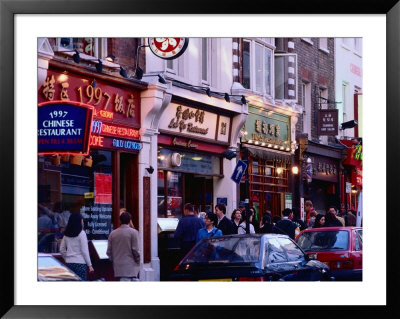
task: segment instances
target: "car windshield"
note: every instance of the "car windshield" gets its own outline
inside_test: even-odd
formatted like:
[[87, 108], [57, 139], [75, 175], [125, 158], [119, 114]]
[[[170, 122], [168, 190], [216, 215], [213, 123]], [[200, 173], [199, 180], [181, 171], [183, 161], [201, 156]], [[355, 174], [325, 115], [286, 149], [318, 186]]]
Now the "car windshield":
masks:
[[298, 245], [305, 251], [326, 251], [347, 250], [349, 245], [349, 235], [348, 231], [312, 231], [310, 232], [305, 232], [298, 237], [297, 241]]
[[240, 263], [257, 262], [260, 258], [260, 245], [261, 237], [234, 237], [225, 237], [213, 238], [201, 241], [195, 248], [181, 263], [206, 263], [210, 264], [215, 263]]

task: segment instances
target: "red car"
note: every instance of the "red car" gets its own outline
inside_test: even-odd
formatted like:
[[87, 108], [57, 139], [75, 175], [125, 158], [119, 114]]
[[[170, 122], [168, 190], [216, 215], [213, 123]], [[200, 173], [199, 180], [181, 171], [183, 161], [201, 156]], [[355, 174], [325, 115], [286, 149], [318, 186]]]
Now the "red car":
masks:
[[305, 252], [312, 259], [316, 259], [324, 263], [329, 266], [333, 277], [337, 280], [354, 281], [362, 281], [362, 227], [320, 227], [322, 228], [304, 229], [296, 238], [296, 242]]

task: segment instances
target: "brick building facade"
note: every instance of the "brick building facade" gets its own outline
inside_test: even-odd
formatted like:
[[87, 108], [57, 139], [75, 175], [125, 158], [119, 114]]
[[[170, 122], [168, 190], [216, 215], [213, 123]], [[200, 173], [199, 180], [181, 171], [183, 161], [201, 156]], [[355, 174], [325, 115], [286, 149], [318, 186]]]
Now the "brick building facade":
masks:
[[[303, 115], [305, 115], [304, 105], [302, 105], [304, 91], [301, 86], [305, 83], [309, 83], [311, 86], [311, 134], [308, 138], [310, 140], [319, 140], [317, 132], [318, 124], [318, 112], [319, 107], [331, 109], [336, 107], [335, 104], [326, 104], [324, 99], [319, 103], [318, 96], [321, 90], [327, 90], [327, 99], [330, 101], [335, 101], [334, 63], [334, 38], [327, 38], [327, 50], [321, 48], [321, 38], [311, 38], [310, 40], [301, 38], [292, 38], [287, 41], [293, 43], [293, 47], [288, 49], [288, 51], [297, 53], [298, 57], [298, 103], [303, 106]], [[301, 116], [296, 126], [296, 135], [302, 133], [307, 124], [303, 122], [305, 117]]]

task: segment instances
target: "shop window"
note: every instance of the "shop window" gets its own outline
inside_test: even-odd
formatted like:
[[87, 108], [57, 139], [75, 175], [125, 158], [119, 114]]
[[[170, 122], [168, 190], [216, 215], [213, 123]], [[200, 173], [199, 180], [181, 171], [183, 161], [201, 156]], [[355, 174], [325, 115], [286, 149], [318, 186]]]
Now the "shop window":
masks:
[[92, 161], [85, 161], [83, 157], [70, 155], [66, 156], [38, 156], [38, 252], [58, 252], [61, 239], [70, 214], [80, 212], [84, 218], [85, 228], [88, 239], [106, 239], [113, 228], [112, 223], [112, 204], [113, 200], [112, 189], [112, 153], [108, 151], [92, 150], [90, 154]]
[[278, 99], [292, 101], [297, 101], [297, 54], [275, 54], [275, 98]]
[[183, 214], [182, 208], [183, 210], [182, 186], [182, 173], [174, 172], [168, 171], [170, 172], [166, 172], [167, 176], [166, 180], [167, 192], [167, 197], [166, 195], [167, 203], [167, 217], [172, 217], [181, 218]]
[[202, 153], [194, 153], [183, 151], [177, 151], [161, 147], [159, 147], [158, 152], [158, 164], [159, 168], [167, 169], [171, 169], [184, 171], [191, 172], [198, 174], [216, 175], [220, 175], [220, 158], [218, 157]]

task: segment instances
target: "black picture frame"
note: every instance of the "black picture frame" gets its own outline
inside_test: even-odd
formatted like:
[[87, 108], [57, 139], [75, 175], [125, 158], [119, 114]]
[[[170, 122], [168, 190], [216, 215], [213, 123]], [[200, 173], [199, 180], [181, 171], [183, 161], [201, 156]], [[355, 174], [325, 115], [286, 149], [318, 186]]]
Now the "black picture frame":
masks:
[[[122, 0], [104, 1], [84, 0], [80, 1], [56, 0], [51, 1], [35, 0], [0, 0], [0, 150], [4, 153], [0, 157], [0, 173], [1, 189], [0, 196], [2, 223], [2, 246], [0, 268], [0, 304], [0, 315], [6, 318], [143, 318], [187, 317], [195, 318], [214, 317], [246, 317], [250, 315], [276, 315], [287, 317], [301, 317], [311, 315], [324, 315], [346, 317], [362, 316], [399, 317], [400, 311], [396, 304], [399, 277], [395, 272], [395, 263], [398, 239], [395, 232], [396, 218], [396, 184], [399, 175], [396, 169], [399, 159], [398, 136], [400, 136], [399, 83], [400, 5], [397, 0], [384, 1], [366, 0], [354, 0], [341, 3], [337, 0], [315, 1], [290, 1], [260, 4], [254, 1], [233, 4], [206, 0], [200, 2], [147, 0], [126, 1]], [[386, 253], [387, 273], [386, 279], [387, 287], [387, 306], [296, 306], [285, 307], [284, 312], [281, 306], [257, 307], [238, 307], [198, 306], [194, 309], [190, 306], [56, 306], [15, 306], [14, 273], [14, 228], [18, 226], [14, 222], [14, 197], [15, 187], [14, 128], [14, 89], [14, 19], [16, 14], [57, 14], [55, 13], [72, 14], [155, 14], [261, 14], [305, 14], [385, 14], [387, 19], [387, 79], [387, 129], [386, 133], [387, 163], [387, 171], [382, 173], [387, 175], [387, 197], [375, 199], [386, 204], [387, 228], [387, 249]], [[283, 296], [289, 305], [299, 291], [288, 291], [287, 296]], [[340, 305], [340, 298], [350, 298], [352, 293], [344, 290], [342, 296], [326, 296], [337, 299]], [[217, 298], [219, 291], [210, 291], [208, 298]], [[376, 163], [376, 169], [380, 169], [380, 163]], [[377, 106], [377, 111], [383, 106]], [[378, 150], [382, 146], [376, 145]], [[186, 293], [182, 291], [176, 293]]]

